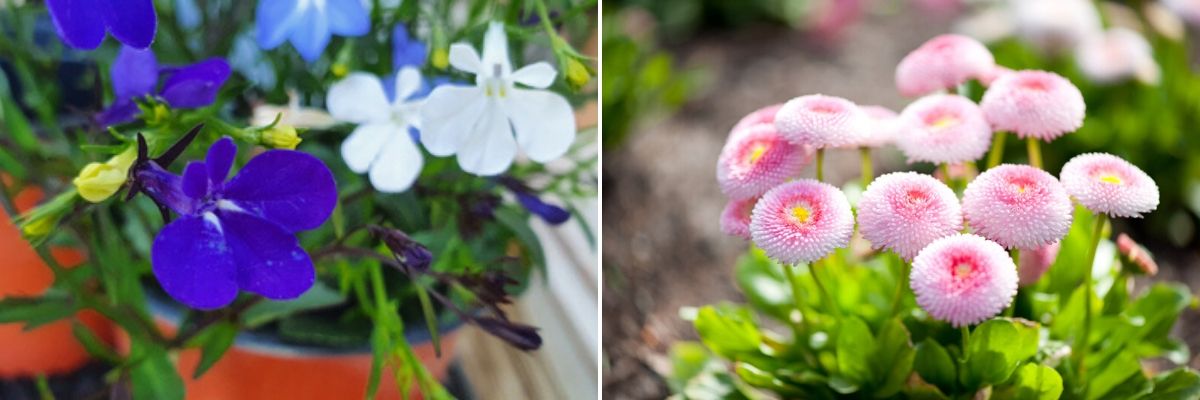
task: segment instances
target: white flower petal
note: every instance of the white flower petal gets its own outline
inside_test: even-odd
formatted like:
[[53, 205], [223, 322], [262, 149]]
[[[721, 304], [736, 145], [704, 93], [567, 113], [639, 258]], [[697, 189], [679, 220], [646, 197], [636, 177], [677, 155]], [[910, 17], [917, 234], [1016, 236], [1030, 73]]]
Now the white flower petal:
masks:
[[514, 89], [512, 95], [507, 98], [504, 104], [507, 115], [511, 120], [516, 133], [516, 139], [525, 153], [534, 161], [544, 163], [562, 156], [568, 150], [576, 135], [574, 113], [568, 101], [557, 93], [539, 90]]
[[400, 132], [398, 127], [389, 123], [379, 123], [362, 125], [356, 128], [342, 144], [341, 149], [341, 154], [348, 167], [356, 173], [366, 173], [372, 162], [378, 157], [382, 147], [391, 135], [407, 134], [407, 132]]
[[389, 105], [382, 84], [378, 78], [371, 74], [355, 72], [333, 85], [327, 95], [327, 107], [331, 115], [338, 120], [356, 123], [364, 123], [382, 121], [390, 119]]
[[384, 145], [376, 160], [371, 166], [369, 177], [371, 183], [378, 191], [386, 193], [395, 193], [402, 192], [408, 189], [418, 177], [423, 166], [423, 156], [406, 131], [394, 132], [394, 133]]
[[543, 89], [549, 86], [553, 83], [557, 73], [555, 69], [547, 62], [538, 62], [521, 68], [513, 73], [512, 78], [514, 81], [537, 89]]
[[505, 171], [511, 165], [516, 153], [516, 143], [504, 112], [497, 104], [493, 103], [485, 109], [482, 116], [467, 135], [463, 136], [458, 151], [458, 163], [463, 170], [470, 173], [483, 176], [496, 175]]
[[[509, 59], [507, 39], [503, 23], [495, 22], [491, 22], [484, 38], [482, 62], [482, 75], [493, 77], [508, 77], [511, 73], [511, 64]], [[497, 75], [495, 69], [498, 64], [499, 68], [499, 75]]]
[[456, 43], [450, 46], [449, 55], [449, 62], [456, 69], [474, 74], [479, 74], [481, 62], [480, 57], [474, 48], [465, 43]]
[[420, 73], [416, 68], [409, 66], [401, 69], [397, 74], [395, 81], [395, 98], [394, 103], [399, 104], [410, 97], [420, 89], [422, 82]]
[[460, 137], [466, 134], [480, 118], [486, 99], [481, 89], [475, 86], [464, 86], [442, 85], [435, 89], [426, 100], [421, 109], [420, 119], [421, 127], [420, 136], [421, 142], [430, 153], [437, 156], [446, 156], [455, 154]]

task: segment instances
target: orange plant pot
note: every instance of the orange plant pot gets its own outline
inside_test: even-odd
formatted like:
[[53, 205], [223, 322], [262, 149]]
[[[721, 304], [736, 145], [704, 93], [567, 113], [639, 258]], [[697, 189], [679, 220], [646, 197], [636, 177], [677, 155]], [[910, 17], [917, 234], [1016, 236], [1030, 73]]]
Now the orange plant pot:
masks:
[[[91, 358], [73, 336], [70, 321], [63, 320], [45, 325], [26, 332], [20, 323], [0, 324], [0, 363], [0, 378], [29, 377], [45, 374], [53, 375], [72, 371], [79, 368]], [[53, 284], [54, 275], [29, 244], [24, 240], [6, 212], [0, 210], [0, 272], [0, 298], [11, 296], [38, 296]], [[93, 330], [101, 338], [111, 343], [112, 337], [111, 323], [91, 311], [77, 314], [78, 319]], [[51, 251], [57, 262], [65, 266], [74, 266], [83, 261], [83, 254], [73, 249], [56, 248]], [[15, 201], [19, 210], [28, 210], [43, 196], [37, 189], [27, 189], [18, 195]]]

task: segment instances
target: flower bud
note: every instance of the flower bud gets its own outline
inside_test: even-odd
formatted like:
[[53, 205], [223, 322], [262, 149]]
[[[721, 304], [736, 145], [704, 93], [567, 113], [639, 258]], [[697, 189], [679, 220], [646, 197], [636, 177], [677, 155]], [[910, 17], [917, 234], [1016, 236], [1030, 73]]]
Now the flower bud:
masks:
[[585, 65], [575, 58], [567, 58], [566, 65], [566, 76], [568, 84], [575, 90], [578, 90], [588, 83], [591, 79], [591, 74]]
[[330, 71], [334, 77], [339, 79], [345, 77], [349, 73], [349, 69], [347, 65], [342, 63], [336, 63], [330, 67]]
[[114, 156], [104, 163], [91, 163], [85, 166], [73, 181], [81, 197], [90, 202], [97, 203], [104, 201], [118, 191], [126, 181], [129, 169], [136, 157], [135, 149], [131, 147], [123, 152]]
[[298, 137], [298, 133], [294, 127], [286, 125], [277, 125], [263, 131], [261, 136], [260, 143], [265, 146], [270, 148], [294, 150], [302, 140]]
[[438, 69], [446, 69], [449, 65], [448, 54], [448, 50], [445, 48], [437, 48], [432, 52], [430, 61], [433, 66]]

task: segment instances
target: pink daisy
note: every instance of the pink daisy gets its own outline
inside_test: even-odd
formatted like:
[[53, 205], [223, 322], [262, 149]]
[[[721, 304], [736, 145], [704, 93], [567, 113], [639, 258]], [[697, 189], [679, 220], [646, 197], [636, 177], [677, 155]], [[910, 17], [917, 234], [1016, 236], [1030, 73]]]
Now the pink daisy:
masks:
[[960, 205], [954, 192], [944, 184], [928, 175], [911, 172], [897, 172], [883, 175], [877, 178], [867, 187], [858, 204], [858, 220], [860, 233], [877, 248], [885, 247], [890, 249], [909, 261], [923, 248], [937, 239], [951, 235], [962, 229], [963, 221]]
[[749, 229], [752, 210], [759, 199], [755, 197], [745, 199], [733, 200], [726, 204], [720, 218], [720, 225], [722, 232], [728, 235], [750, 240], [750, 233]]
[[954, 34], [945, 34], [933, 38], [911, 52], [898, 64], [895, 74], [896, 83], [901, 95], [912, 97], [928, 94], [940, 90], [953, 88], [973, 78], [978, 78], [990, 72], [996, 64], [991, 53], [982, 43], [970, 37]]
[[1155, 182], [1143, 171], [1121, 158], [1110, 154], [1100, 153], [1088, 153], [1075, 156], [1063, 166], [1060, 177], [1067, 192], [1085, 207], [1094, 212], [1107, 214], [1116, 217], [1132, 217], [1139, 218], [1143, 214], [1155, 210], [1159, 202], [1159, 190]]
[[986, 87], [991, 86], [991, 84], [1001, 77], [1005, 76], [1014, 72], [1012, 69], [999, 65], [996, 66], [986, 73], [980, 76], [978, 79], [982, 85]]
[[783, 104], [774, 104], [756, 110], [748, 114], [739, 120], [731, 131], [732, 132], [736, 132], [753, 125], [762, 124], [774, 124], [775, 116], [780, 108], [782, 108]]
[[916, 295], [917, 303], [935, 319], [946, 321], [956, 327], [979, 323], [999, 313], [1010, 304], [1017, 291], [1018, 278], [1016, 268], [1009, 256], [1001, 246], [982, 237], [970, 234], [959, 234], [936, 240], [920, 252], [913, 261], [909, 284]]
[[996, 79], [982, 97], [980, 105], [987, 119], [995, 130], [1012, 131], [1022, 138], [1031, 137], [1049, 141], [1079, 128], [1083, 123], [1086, 105], [1079, 89], [1068, 80], [1051, 72], [1027, 70], [1010, 73]]
[[1056, 242], [1031, 250], [1020, 250], [1018, 274], [1019, 276], [1019, 285], [1023, 287], [1035, 284], [1054, 263], [1061, 247], [1060, 242]]
[[866, 139], [869, 133], [869, 118], [864, 111], [852, 102], [842, 98], [817, 94], [798, 97], [788, 101], [776, 114], [775, 125], [781, 135], [793, 143], [810, 145], [816, 148], [843, 147], [854, 145]]
[[781, 263], [790, 264], [819, 260], [835, 249], [848, 246], [854, 227], [854, 219], [848, 200], [842, 192], [831, 185], [809, 179], [805, 179], [783, 184], [767, 192], [755, 206], [751, 216], [750, 233], [754, 243], [765, 251], [767, 255]]
[[854, 145], [854, 147], [880, 147], [892, 142], [898, 134], [900, 125], [898, 115], [895, 111], [885, 107], [876, 105], [860, 106], [868, 119], [868, 133], [864, 139]]
[[895, 142], [906, 156], [909, 162], [925, 161], [935, 163], [957, 163], [977, 160], [987, 152], [990, 146], [992, 131], [979, 107], [967, 98], [956, 95], [939, 94], [924, 97], [914, 102], [905, 108], [899, 117], [903, 132]]
[[717, 163], [717, 179], [723, 193], [734, 199], [741, 199], [755, 197], [784, 182], [791, 176], [796, 175], [811, 159], [812, 153], [807, 147], [793, 144], [776, 133], [774, 126], [767, 124], [758, 124], [746, 128], [736, 134], [724, 147]]
[[1073, 207], [1067, 192], [1056, 178], [1043, 170], [1025, 165], [1004, 164], [990, 169], [981, 174], [966, 187], [962, 199], [964, 215], [968, 224], [975, 233], [992, 240], [1008, 248], [1033, 249], [1058, 241], [1064, 237], [1071, 227]]
[[1082, 41], [1075, 49], [1076, 63], [1085, 76], [1092, 81], [1100, 83], [1110, 83], [1122, 81], [1134, 77], [1146, 83], [1157, 83], [1159, 76], [1159, 68], [1154, 58], [1152, 47], [1141, 34], [1128, 28], [1114, 27], [1100, 34], [1092, 35]]
[[1158, 271], [1157, 264], [1148, 252], [1140, 245], [1125, 233], [1121, 233], [1118, 237], [1116, 242], [1119, 252], [1131, 263], [1135, 266], [1143, 273], [1150, 276], [1156, 275]]

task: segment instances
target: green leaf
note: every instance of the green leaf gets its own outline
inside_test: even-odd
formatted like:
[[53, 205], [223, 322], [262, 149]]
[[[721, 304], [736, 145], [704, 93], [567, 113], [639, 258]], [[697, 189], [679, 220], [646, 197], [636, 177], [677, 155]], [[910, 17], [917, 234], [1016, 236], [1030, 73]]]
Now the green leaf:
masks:
[[1063, 382], [1061, 377], [1054, 369], [1047, 366], [1030, 363], [1026, 363], [1015, 372], [1012, 383], [993, 394], [994, 398], [1000, 398], [1020, 400], [1057, 400], [1063, 391]]
[[547, 272], [544, 253], [540, 241], [528, 224], [528, 216], [519, 212], [515, 209], [508, 207], [496, 208], [494, 215], [499, 222], [511, 231], [529, 252], [530, 261], [539, 271], [544, 278]]
[[913, 367], [922, 379], [936, 386], [944, 393], [953, 393], [955, 389], [957, 372], [955, 362], [945, 348], [931, 338], [928, 338], [916, 346], [916, 354]]
[[758, 353], [762, 338], [749, 310], [734, 306], [723, 306], [719, 308], [711, 306], [705, 306], [698, 311], [694, 325], [701, 339], [706, 346], [717, 354], [732, 360], [737, 360], [747, 353]]
[[25, 322], [25, 330], [30, 330], [42, 325], [72, 316], [76, 311], [74, 303], [64, 296], [47, 294], [37, 298], [25, 297], [7, 297], [0, 301], [0, 324], [4, 323]]
[[915, 356], [915, 351], [908, 331], [899, 319], [892, 319], [885, 322], [876, 339], [878, 346], [877, 351], [870, 365], [874, 367], [873, 375], [875, 379], [872, 386], [876, 388], [873, 395], [877, 398], [887, 398], [892, 397], [901, 390], [904, 384], [912, 373]]
[[34, 135], [29, 122], [13, 99], [7, 93], [0, 97], [0, 120], [2, 120], [9, 134], [19, 147], [26, 151], [37, 151], [40, 147]]
[[242, 322], [247, 328], [254, 328], [284, 317], [311, 310], [320, 309], [342, 304], [346, 301], [345, 297], [338, 291], [331, 288], [317, 280], [310, 289], [298, 298], [287, 301], [266, 301], [253, 305], [243, 313]]
[[838, 328], [836, 342], [837, 372], [835, 376], [855, 386], [861, 387], [873, 381], [874, 377], [872, 364], [878, 361], [874, 359], [877, 348], [876, 341], [866, 323], [854, 315], [843, 318]]
[[118, 363], [121, 357], [114, 351], [87, 326], [78, 321], [72, 321], [72, 332], [75, 337], [90, 355], [99, 359], [112, 363]]
[[1141, 399], [1145, 400], [1192, 400], [1200, 398], [1200, 376], [1196, 371], [1186, 368], [1181, 368], [1158, 375], [1153, 380], [1154, 385], [1151, 393]]
[[1020, 363], [1036, 354], [1038, 347], [1038, 329], [1036, 324], [1025, 320], [999, 318], [987, 321], [975, 328], [969, 339], [965, 367], [961, 375], [961, 381], [967, 390], [975, 390], [987, 385], [994, 385], [1007, 381], [1014, 371], [1019, 367]]
[[703, 371], [706, 364], [712, 359], [712, 355], [705, 348], [702, 344], [694, 342], [682, 341], [672, 345], [669, 353], [672, 363], [672, 372], [668, 379], [668, 383], [672, 388], [673, 391], [678, 392], [682, 390], [687, 381], [698, 375]]
[[766, 314], [780, 321], [788, 321], [789, 314], [796, 306], [791, 294], [791, 287], [787, 282], [781, 266], [768, 258], [762, 250], [754, 249], [739, 258], [735, 272], [736, 283], [746, 296], [749, 303]]
[[793, 385], [780, 379], [768, 372], [747, 363], [737, 363], [735, 366], [735, 372], [738, 377], [751, 386], [772, 391], [784, 398], [806, 398], [809, 391], [801, 387]]
[[212, 367], [224, 354], [233, 344], [239, 331], [237, 325], [227, 322], [223, 322], [212, 325], [203, 332], [195, 337], [191, 344], [200, 346], [201, 352], [201, 359], [193, 375], [193, 379], [198, 379]]
[[[1129, 352], [1122, 352], [1117, 354], [1115, 358], [1105, 364], [1098, 366], [1089, 365], [1088, 386], [1088, 399], [1102, 398], [1114, 389], [1131, 386], [1123, 382], [1142, 373], [1141, 366], [1136, 356]], [[1089, 361], [1094, 359], [1089, 357]]]
[[133, 389], [133, 399], [171, 400], [184, 398], [184, 385], [173, 364], [168, 357], [166, 351], [160, 348], [155, 347], [145, 350], [141, 359], [132, 366], [130, 375]]

